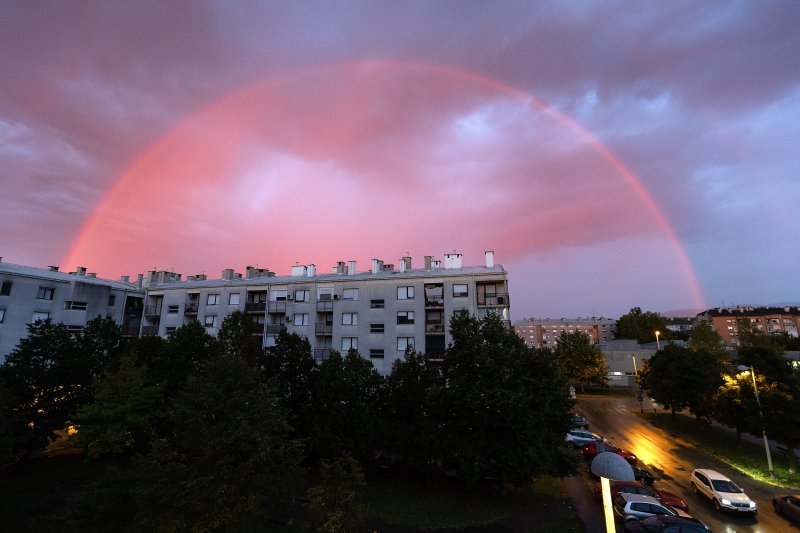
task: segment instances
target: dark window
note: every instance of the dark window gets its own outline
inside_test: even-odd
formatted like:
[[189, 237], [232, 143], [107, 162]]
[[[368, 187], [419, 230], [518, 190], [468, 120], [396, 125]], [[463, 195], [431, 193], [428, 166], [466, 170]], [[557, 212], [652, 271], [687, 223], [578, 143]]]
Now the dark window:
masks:
[[178, 313], [179, 309], [179, 305], [169, 305], [168, 308], [168, 314], [174, 314]]
[[110, 294], [108, 300], [108, 306], [115, 306], [116, 296], [115, 294]]
[[54, 289], [49, 287], [39, 287], [37, 295], [37, 299], [52, 300], [54, 295]]
[[371, 308], [376, 309], [380, 309], [384, 308], [385, 304], [384, 300], [382, 299], [376, 300], [378, 299], [374, 300], [371, 300], [370, 305]]
[[402, 311], [397, 313], [397, 324], [414, 324], [414, 311]]
[[4, 281], [3, 283], [2, 281], [2, 285], [0, 288], [0, 296], [9, 296], [11, 291], [12, 283], [13, 282], [8, 281]]
[[468, 288], [466, 284], [453, 284], [453, 297], [468, 297]]
[[370, 326], [370, 333], [384, 333], [384, 324], [382, 323], [371, 323]]
[[384, 350], [382, 349], [370, 349], [370, 358], [384, 358]]
[[69, 301], [65, 301], [65, 309], [70, 310], [86, 310], [88, 305], [87, 302]]

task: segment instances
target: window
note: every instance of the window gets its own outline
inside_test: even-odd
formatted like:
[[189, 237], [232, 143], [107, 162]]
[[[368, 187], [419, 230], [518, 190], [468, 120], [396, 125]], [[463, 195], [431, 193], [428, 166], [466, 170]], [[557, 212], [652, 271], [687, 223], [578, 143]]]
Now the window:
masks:
[[69, 301], [65, 301], [65, 309], [70, 310], [87, 310], [87, 302]]
[[414, 337], [397, 337], [397, 347], [398, 351], [402, 351], [405, 352], [407, 348], [414, 349]]
[[0, 296], [9, 296], [11, 291], [12, 283], [13, 282], [7, 281], [3, 281], [1, 286], [0, 287]]
[[414, 324], [414, 311], [401, 311], [397, 313], [397, 324]]
[[207, 315], [206, 317], [205, 315], [204, 323], [205, 327], [210, 328], [216, 327], [217, 321], [217, 316], [215, 315]]
[[114, 306], [116, 301], [116, 295], [114, 294], [110, 294], [108, 298], [108, 306]]
[[207, 298], [207, 305], [217, 305], [219, 302], [219, 294], [209, 294]]
[[358, 313], [342, 313], [342, 325], [358, 325]]
[[296, 313], [293, 317], [293, 326], [309, 326], [309, 315], [306, 313]]
[[168, 314], [177, 314], [179, 310], [179, 305], [169, 305], [168, 308]]
[[370, 301], [370, 308], [377, 309], [383, 309], [385, 305], [385, 301], [382, 299], [376, 300], [378, 299], [374, 299]]
[[4, 319], [5, 311], [7, 310], [3, 309], [0, 309], [0, 323], [3, 323]]
[[370, 349], [370, 358], [375, 359], [383, 359], [384, 357], [384, 350], [382, 349]]
[[294, 294], [294, 300], [297, 302], [306, 302], [310, 301], [310, 291], [308, 290], [297, 290]]
[[342, 299], [345, 300], [358, 300], [358, 289], [356, 288], [352, 288], [348, 289], [344, 289], [342, 293]]
[[67, 329], [71, 332], [76, 334], [81, 332], [83, 330], [83, 326], [79, 325], [66, 325]]
[[34, 312], [32, 316], [32, 323], [35, 323], [39, 321], [43, 321], [49, 319], [49, 312]]
[[240, 303], [240, 293], [231, 293], [229, 296], [229, 305], [239, 305]]
[[351, 349], [358, 349], [358, 337], [342, 337], [342, 352], [346, 352]]
[[288, 291], [285, 289], [277, 289], [270, 292], [270, 301], [284, 301], [287, 299]]
[[54, 289], [49, 287], [39, 287], [37, 295], [37, 299], [53, 300]]
[[370, 333], [384, 333], [384, 324], [382, 323], [371, 323], [370, 326]]
[[171, 335], [175, 333], [176, 329], [176, 327], [174, 326], [169, 326], [165, 328], [165, 332], [167, 335]]
[[397, 300], [408, 299], [414, 299], [414, 286], [402, 286], [397, 288]]
[[333, 289], [331, 288], [320, 288], [318, 292], [318, 300], [323, 301], [329, 301], [333, 299]]
[[468, 289], [466, 284], [453, 284], [453, 297], [468, 297]]

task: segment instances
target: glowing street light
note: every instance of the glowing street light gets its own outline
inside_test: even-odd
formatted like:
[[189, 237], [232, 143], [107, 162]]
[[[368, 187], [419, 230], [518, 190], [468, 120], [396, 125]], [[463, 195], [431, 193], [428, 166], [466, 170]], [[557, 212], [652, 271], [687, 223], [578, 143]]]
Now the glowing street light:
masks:
[[762, 424], [762, 432], [769, 470], [771, 476], [774, 477], [774, 473], [770, 450], [766, 433], [763, 412], [758, 393], [755, 374], [753, 366], [748, 367], [743, 365], [740, 365], [736, 368], [744, 373], [750, 373], [753, 383], [755, 396], [759, 410], [759, 414]]
[[659, 330], [656, 330], [655, 333], [657, 344], [657, 350], [660, 351], [660, 344], [659, 340], [660, 332]]

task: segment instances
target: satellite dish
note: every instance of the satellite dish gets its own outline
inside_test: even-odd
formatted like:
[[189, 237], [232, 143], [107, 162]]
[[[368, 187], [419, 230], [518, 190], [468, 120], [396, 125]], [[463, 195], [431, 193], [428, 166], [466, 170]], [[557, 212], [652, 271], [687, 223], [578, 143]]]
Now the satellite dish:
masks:
[[599, 477], [620, 481], [635, 481], [635, 474], [630, 464], [622, 457], [616, 453], [612, 452], [602, 452], [595, 456], [591, 464], [591, 469], [592, 473]]

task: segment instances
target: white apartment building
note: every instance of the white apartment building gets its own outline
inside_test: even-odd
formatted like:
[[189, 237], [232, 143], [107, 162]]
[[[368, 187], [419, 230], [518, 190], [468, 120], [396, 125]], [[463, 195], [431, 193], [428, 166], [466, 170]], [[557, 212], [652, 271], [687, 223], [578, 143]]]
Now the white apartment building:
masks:
[[593, 344], [603, 343], [613, 339], [616, 327], [616, 319], [602, 317], [561, 318], [557, 319], [545, 318], [531, 318], [515, 322], [513, 326], [514, 331], [524, 340], [528, 346], [538, 348], [542, 347], [554, 348], [561, 333], [583, 332], [588, 336]]
[[415, 268], [410, 257], [400, 258], [398, 267], [373, 258], [370, 270], [358, 272], [355, 261], [339, 261], [329, 274], [318, 273], [315, 265], [294, 265], [289, 276], [278, 276], [266, 269], [247, 267], [244, 275], [227, 268], [222, 274], [222, 279], [210, 280], [204, 275], [190, 276], [182, 282], [180, 274], [151, 271], [145, 278], [146, 295], [143, 317], [142, 335], [168, 335], [191, 320], [199, 320], [211, 335], [216, 335], [223, 320], [237, 310], [252, 316], [253, 334], [258, 336], [264, 346], [271, 346], [282, 331], [294, 332], [308, 339], [318, 362], [326, 359], [333, 349], [345, 353], [352, 347], [371, 360], [379, 372], [388, 375], [394, 361], [402, 357], [408, 347], [432, 355], [443, 352], [450, 341], [448, 326], [452, 314], [465, 310], [481, 319], [488, 313], [496, 313], [505, 321], [509, 321], [509, 300], [507, 274], [502, 265], [494, 265], [494, 252], [485, 252], [485, 265], [463, 267], [461, 253], [444, 254], [444, 263], [426, 255], [422, 268]]
[[129, 282], [126, 276], [120, 282], [97, 278], [95, 274], [86, 272], [86, 268], [78, 267], [75, 272], [63, 273], [55, 265], [45, 269], [6, 263], [0, 257], [0, 363], [13, 350], [21, 339], [27, 336], [27, 325], [39, 320], [50, 319], [64, 324], [72, 330], [80, 330], [90, 320], [99, 316], [111, 318], [122, 327], [124, 335], [134, 337], [139, 335], [145, 290], [139, 285]]

